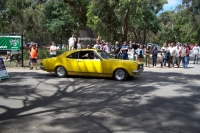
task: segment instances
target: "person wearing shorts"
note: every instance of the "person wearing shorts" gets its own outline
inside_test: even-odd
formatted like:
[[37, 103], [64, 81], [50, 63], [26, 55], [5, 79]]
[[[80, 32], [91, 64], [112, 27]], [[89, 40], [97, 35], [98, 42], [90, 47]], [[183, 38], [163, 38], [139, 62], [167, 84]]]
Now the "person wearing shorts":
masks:
[[51, 57], [56, 57], [56, 50], [57, 50], [54, 40], [52, 43], [52, 46], [50, 46], [50, 57], [53, 58]]
[[72, 37], [70, 37], [68, 41], [69, 47], [69, 51], [74, 49], [76, 40], [75, 35], [73, 33]]
[[31, 59], [30, 57], [31, 65], [30, 70], [34, 69], [33, 68], [34, 65], [37, 71], [37, 59], [38, 53], [38, 49], [35, 44], [32, 44], [30, 45], [31, 49], [30, 55]]

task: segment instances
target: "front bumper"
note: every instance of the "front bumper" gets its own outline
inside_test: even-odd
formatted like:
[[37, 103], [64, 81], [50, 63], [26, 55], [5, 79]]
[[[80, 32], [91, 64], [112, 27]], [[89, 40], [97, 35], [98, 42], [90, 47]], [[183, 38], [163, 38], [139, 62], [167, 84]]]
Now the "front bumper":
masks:
[[139, 75], [142, 71], [143, 72], [144, 69], [142, 68], [143, 69], [134, 70], [131, 72], [135, 75]]

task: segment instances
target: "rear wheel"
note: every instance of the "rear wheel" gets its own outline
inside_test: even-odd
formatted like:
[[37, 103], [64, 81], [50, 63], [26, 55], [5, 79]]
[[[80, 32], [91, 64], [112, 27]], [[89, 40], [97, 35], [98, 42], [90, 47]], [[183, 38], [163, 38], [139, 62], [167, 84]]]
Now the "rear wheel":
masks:
[[127, 79], [128, 75], [128, 73], [123, 69], [117, 69], [114, 73], [114, 78], [119, 81], [122, 81]]
[[65, 68], [61, 66], [58, 66], [55, 71], [56, 75], [61, 78], [62, 78], [67, 76], [67, 72]]

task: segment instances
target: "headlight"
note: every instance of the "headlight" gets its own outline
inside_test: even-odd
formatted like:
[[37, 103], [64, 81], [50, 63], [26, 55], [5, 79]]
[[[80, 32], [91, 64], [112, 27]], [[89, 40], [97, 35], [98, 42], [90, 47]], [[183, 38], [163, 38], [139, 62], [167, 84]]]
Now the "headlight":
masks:
[[143, 69], [143, 64], [138, 64], [138, 69]]

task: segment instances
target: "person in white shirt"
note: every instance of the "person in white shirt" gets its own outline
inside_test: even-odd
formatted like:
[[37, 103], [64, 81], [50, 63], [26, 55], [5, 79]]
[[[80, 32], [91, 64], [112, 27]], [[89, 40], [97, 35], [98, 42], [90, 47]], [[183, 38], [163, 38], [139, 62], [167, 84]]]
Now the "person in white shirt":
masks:
[[177, 42], [177, 47], [179, 44], [179, 48], [182, 49], [182, 44], [179, 42]]
[[176, 51], [176, 47], [174, 47], [174, 43], [171, 43], [167, 50], [168, 50], [168, 51], [170, 54], [168, 61], [168, 66], [170, 69], [170, 65], [172, 62], [172, 68], [174, 68], [175, 61]]
[[78, 40], [77, 47], [77, 49], [82, 49], [82, 45], [80, 41], [81, 40]]
[[69, 51], [74, 49], [75, 44], [76, 40], [75, 35], [73, 33], [72, 37], [70, 37], [68, 41], [69, 47]]
[[198, 59], [200, 52], [200, 46], [199, 48], [198, 43], [195, 43], [195, 45], [192, 50], [193, 56], [194, 56], [194, 60], [193, 64], [198, 64]]
[[111, 50], [108, 42], [106, 42], [106, 44], [103, 48], [103, 49], [106, 53], [110, 54]]
[[97, 39], [96, 43], [93, 48], [96, 49], [100, 49], [99, 42]]
[[129, 46], [127, 54], [128, 54], [128, 59], [130, 60], [134, 60], [134, 47], [133, 49], [132, 44], [129, 45], [131, 46]]
[[57, 49], [55, 45], [55, 42], [53, 41], [51, 46], [50, 47], [50, 55], [51, 59], [52, 57], [56, 57], [56, 51]]
[[175, 61], [179, 69], [180, 65], [181, 57], [180, 53], [181, 47], [180, 49], [180, 44], [177, 44], [176, 48], [176, 52]]
[[161, 52], [164, 48], [164, 51], [167, 51], [167, 45], [168, 44], [164, 43], [162, 49], [161, 47]]

